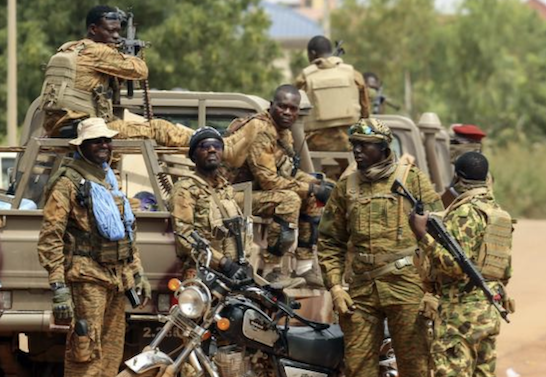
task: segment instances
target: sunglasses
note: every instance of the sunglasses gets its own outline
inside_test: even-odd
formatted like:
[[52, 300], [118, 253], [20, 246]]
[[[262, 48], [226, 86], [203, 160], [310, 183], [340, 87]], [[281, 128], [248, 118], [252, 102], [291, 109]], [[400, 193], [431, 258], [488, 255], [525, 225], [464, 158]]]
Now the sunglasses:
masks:
[[103, 13], [102, 18], [106, 19], [107, 20], [113, 20], [124, 21], [126, 18], [126, 16], [124, 12], [120, 11], [116, 12], [109, 12]]
[[202, 150], [208, 150], [212, 147], [213, 148], [217, 151], [223, 150], [223, 143], [217, 140], [213, 140], [211, 141], [204, 141], [200, 143], [199, 142], [198, 148]]

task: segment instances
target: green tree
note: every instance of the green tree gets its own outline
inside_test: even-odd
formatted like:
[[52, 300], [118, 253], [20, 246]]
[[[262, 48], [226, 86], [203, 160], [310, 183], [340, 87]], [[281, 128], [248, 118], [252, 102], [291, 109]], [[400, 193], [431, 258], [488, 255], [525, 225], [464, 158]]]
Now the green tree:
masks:
[[[166, 0], [154, 2], [142, 0], [117, 0], [115, 5], [125, 10], [131, 7], [137, 26], [137, 37], [151, 42], [153, 46], [145, 51], [150, 69], [150, 85], [161, 90], [181, 87], [192, 90], [215, 91], [236, 91], [269, 96], [280, 78], [280, 72], [270, 63], [281, 54], [278, 45], [268, 37], [267, 31], [270, 24], [266, 14], [259, 6], [259, 0]], [[43, 0], [39, 1], [17, 0], [18, 42], [18, 118], [21, 123], [30, 102], [39, 95], [43, 78], [43, 68], [56, 49], [65, 42], [82, 38], [86, 34], [85, 17], [88, 10], [100, 2], [93, 0]], [[7, 22], [6, 1], [0, 5], [0, 107], [5, 110], [7, 97], [5, 80], [7, 59], [6, 45], [7, 41]], [[5, 111], [0, 111], [0, 134], [5, 133], [6, 122]]]

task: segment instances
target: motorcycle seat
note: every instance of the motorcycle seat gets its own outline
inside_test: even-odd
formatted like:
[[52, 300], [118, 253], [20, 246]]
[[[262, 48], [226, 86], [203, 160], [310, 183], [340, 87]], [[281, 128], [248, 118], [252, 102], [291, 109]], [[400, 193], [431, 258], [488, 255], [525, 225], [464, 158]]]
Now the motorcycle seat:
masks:
[[[344, 345], [343, 334], [339, 325], [333, 324], [327, 329], [320, 331], [316, 331], [311, 328], [306, 326], [300, 327], [290, 327], [286, 333], [286, 342], [288, 350], [288, 357], [293, 360], [330, 369], [334, 369], [338, 368], [343, 360], [344, 352]], [[281, 333], [284, 333], [284, 327], [280, 327]]]

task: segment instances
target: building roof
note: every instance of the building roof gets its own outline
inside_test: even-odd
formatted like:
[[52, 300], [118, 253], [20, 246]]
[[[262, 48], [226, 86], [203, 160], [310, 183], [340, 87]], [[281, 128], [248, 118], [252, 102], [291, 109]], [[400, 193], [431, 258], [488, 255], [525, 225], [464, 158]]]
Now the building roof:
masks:
[[272, 3], [264, 0], [261, 5], [270, 18], [272, 23], [269, 30], [269, 35], [274, 39], [289, 47], [301, 47], [302, 42], [305, 47], [310, 38], [317, 35], [323, 35], [324, 31], [320, 24], [302, 15], [290, 7]]

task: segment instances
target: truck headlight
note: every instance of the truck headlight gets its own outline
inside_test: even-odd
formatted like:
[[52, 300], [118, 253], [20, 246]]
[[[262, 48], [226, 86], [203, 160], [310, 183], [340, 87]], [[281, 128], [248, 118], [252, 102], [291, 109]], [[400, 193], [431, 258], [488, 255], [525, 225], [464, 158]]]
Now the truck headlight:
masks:
[[196, 319], [202, 317], [205, 313], [210, 305], [210, 298], [204, 290], [198, 286], [187, 286], [179, 293], [177, 298], [179, 307], [183, 315], [191, 319]]

